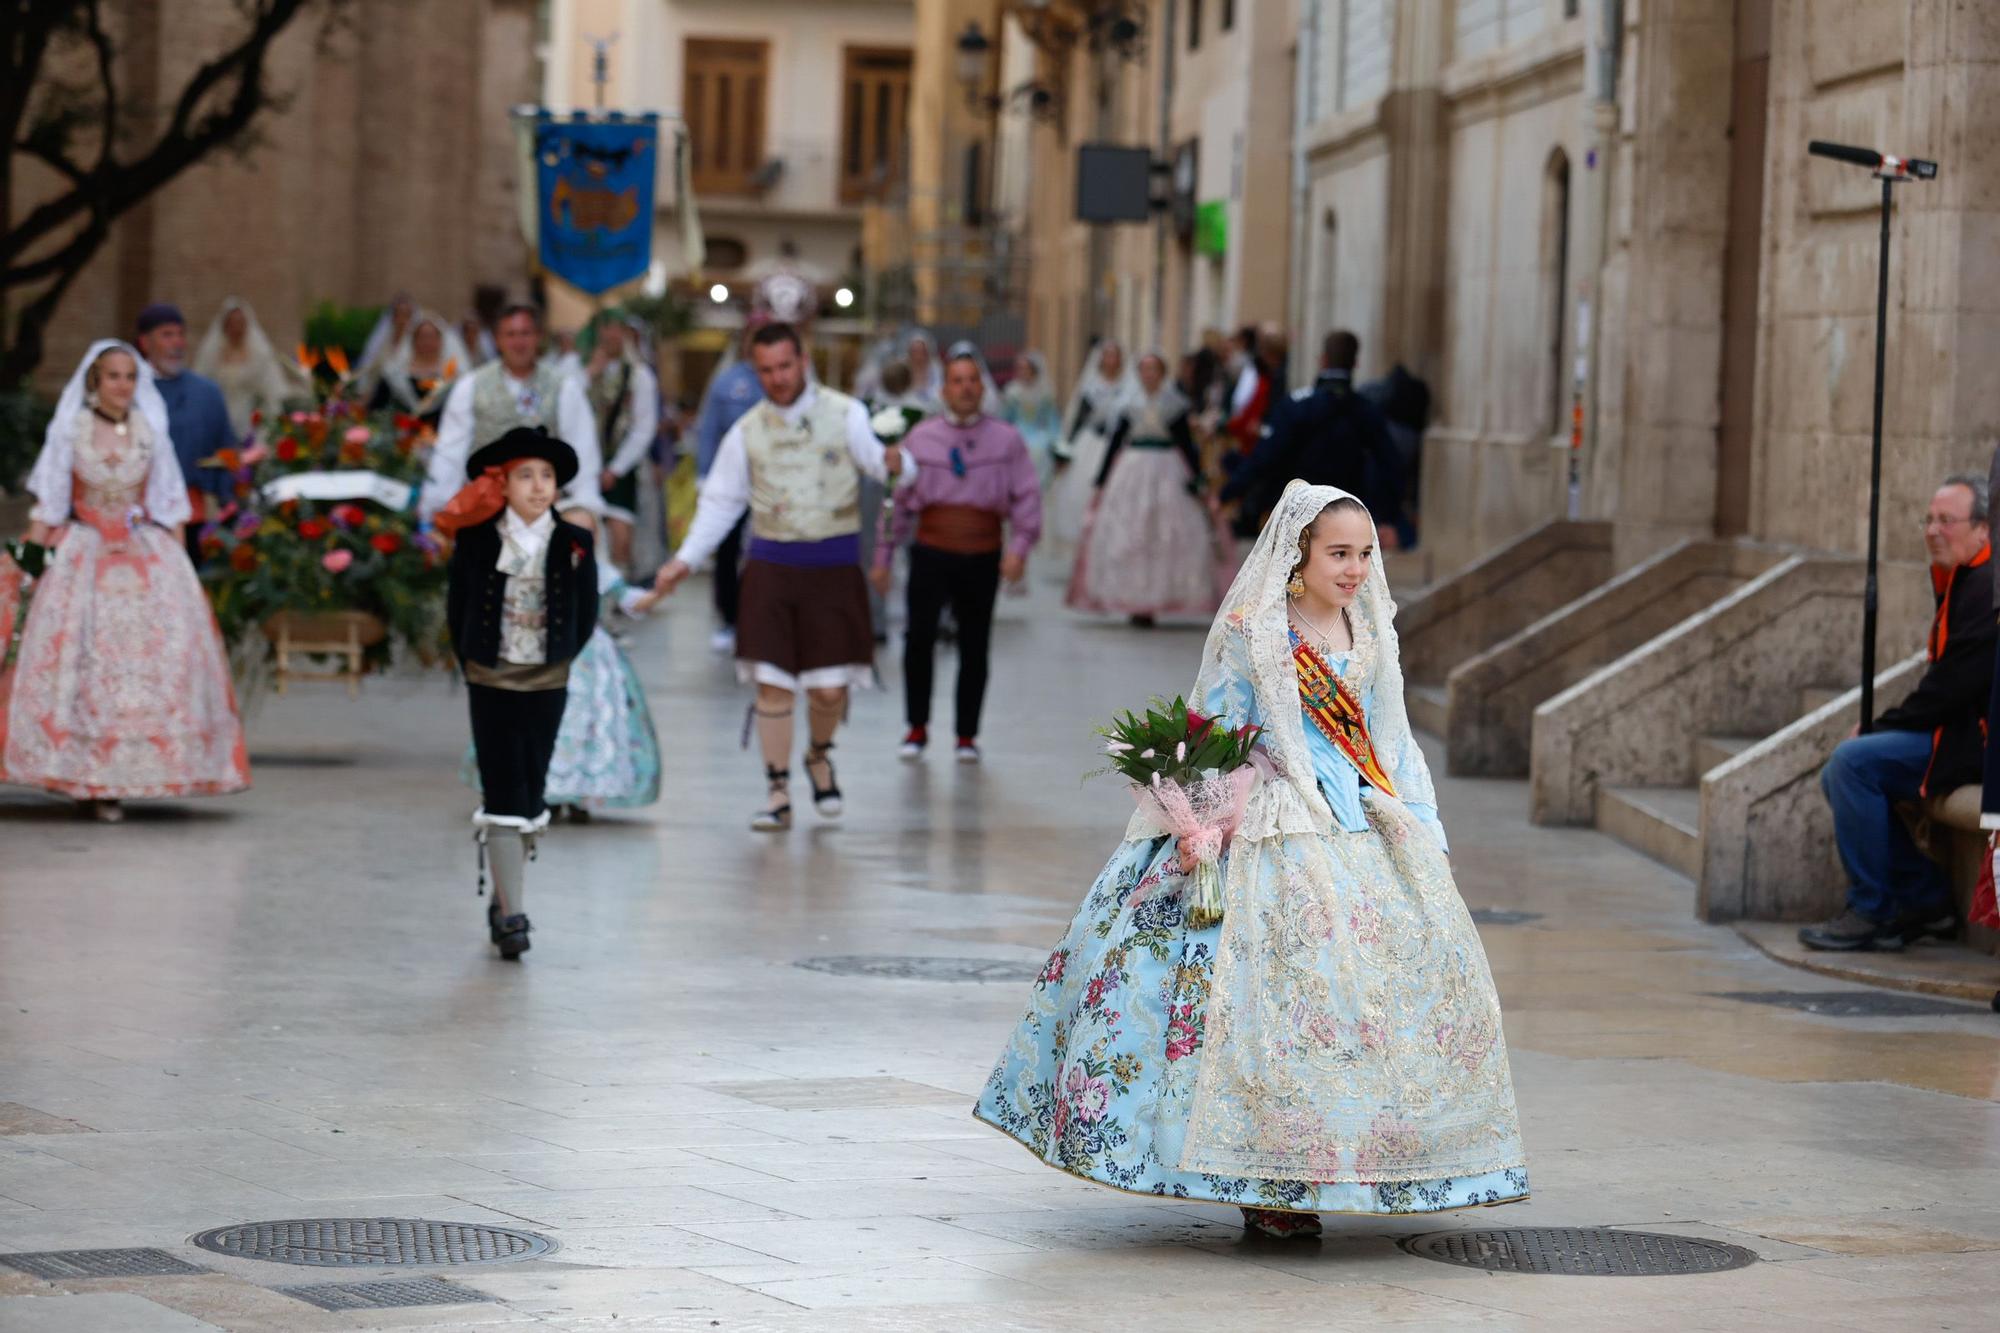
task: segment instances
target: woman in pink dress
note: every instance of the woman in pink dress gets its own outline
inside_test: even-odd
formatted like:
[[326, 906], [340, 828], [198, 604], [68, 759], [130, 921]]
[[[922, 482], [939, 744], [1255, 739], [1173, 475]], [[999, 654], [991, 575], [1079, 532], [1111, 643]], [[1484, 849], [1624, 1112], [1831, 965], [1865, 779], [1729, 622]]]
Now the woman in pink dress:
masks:
[[1190, 403], [1168, 379], [1166, 362], [1158, 352], [1148, 352], [1138, 363], [1138, 390], [1124, 398], [1100, 467], [1065, 603], [1077, 611], [1126, 615], [1137, 625], [1149, 625], [1163, 615], [1211, 616], [1219, 603], [1217, 535], [1206, 492], [1200, 456], [1190, 428]]
[[[106, 823], [122, 818], [121, 800], [230, 793], [249, 786], [247, 755], [221, 636], [182, 541], [191, 506], [168, 432], [166, 409], [147, 364], [128, 344], [106, 339], [92, 345], [63, 393], [28, 484], [37, 499], [27, 541], [46, 550], [46, 569], [35, 581], [15, 660], [0, 671], [0, 780], [73, 796]], [[22, 572], [0, 555], [0, 644], [6, 643]]]

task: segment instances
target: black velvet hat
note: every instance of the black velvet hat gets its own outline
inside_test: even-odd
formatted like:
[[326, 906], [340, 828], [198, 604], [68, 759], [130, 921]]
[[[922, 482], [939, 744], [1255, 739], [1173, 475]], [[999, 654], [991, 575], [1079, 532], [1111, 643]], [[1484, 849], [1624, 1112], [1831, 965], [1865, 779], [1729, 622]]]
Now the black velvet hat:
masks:
[[515, 428], [471, 454], [466, 463], [467, 480], [477, 479], [488, 469], [522, 459], [532, 458], [546, 460], [554, 466], [558, 487], [567, 486], [576, 478], [580, 465], [575, 450], [567, 443], [550, 435], [545, 428], [521, 426]]

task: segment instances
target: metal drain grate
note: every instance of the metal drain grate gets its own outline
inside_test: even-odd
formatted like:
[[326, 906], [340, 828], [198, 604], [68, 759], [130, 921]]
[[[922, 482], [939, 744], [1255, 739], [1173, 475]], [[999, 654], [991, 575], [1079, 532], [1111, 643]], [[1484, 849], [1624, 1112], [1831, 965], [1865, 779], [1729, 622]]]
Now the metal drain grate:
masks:
[[1870, 990], [1851, 991], [1765, 992], [1732, 992], [1714, 993], [1719, 997], [1750, 1003], [1789, 1008], [1824, 1016], [1845, 1017], [1900, 1017], [1977, 1014], [1982, 1011], [1970, 1004], [1915, 994]]
[[200, 1274], [210, 1271], [187, 1263], [157, 1247], [0, 1254], [0, 1263], [46, 1280]]
[[834, 975], [950, 982], [1031, 982], [1039, 976], [1042, 965], [997, 959], [915, 956], [846, 956], [804, 959], [796, 963], [798, 967]]
[[197, 1247], [233, 1257], [324, 1267], [490, 1264], [535, 1258], [554, 1249], [550, 1239], [527, 1231], [476, 1224], [421, 1220], [376, 1218], [286, 1220], [243, 1224], [210, 1230], [192, 1238]]
[[1514, 909], [1492, 908], [1477, 908], [1470, 911], [1471, 918], [1476, 924], [1489, 925], [1517, 925], [1544, 919], [1542, 913]]
[[1739, 1269], [1757, 1261], [1757, 1256], [1747, 1249], [1715, 1241], [1665, 1234], [1592, 1228], [1517, 1228], [1450, 1231], [1421, 1235], [1402, 1242], [1402, 1249], [1419, 1257], [1460, 1266], [1521, 1274], [1604, 1276], [1693, 1275]]
[[277, 1288], [284, 1294], [329, 1311], [381, 1309], [478, 1303], [493, 1301], [491, 1296], [435, 1278], [426, 1277], [375, 1282], [339, 1283]]

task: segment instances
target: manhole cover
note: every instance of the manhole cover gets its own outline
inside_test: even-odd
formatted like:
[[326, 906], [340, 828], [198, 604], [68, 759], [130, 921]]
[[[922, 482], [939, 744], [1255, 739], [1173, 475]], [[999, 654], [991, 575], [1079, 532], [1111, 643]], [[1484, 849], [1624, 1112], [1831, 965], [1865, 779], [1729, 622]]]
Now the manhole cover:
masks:
[[426, 1277], [375, 1282], [339, 1283], [277, 1288], [283, 1293], [329, 1311], [398, 1308], [487, 1302], [493, 1300], [491, 1296], [435, 1278]]
[[1517, 1228], [1450, 1231], [1426, 1234], [1405, 1240], [1401, 1247], [1415, 1256], [1455, 1265], [1510, 1273], [1601, 1276], [1691, 1275], [1739, 1269], [1757, 1261], [1757, 1256], [1747, 1249], [1715, 1241], [1665, 1234], [1591, 1228]]
[[209, 1271], [185, 1262], [155, 1247], [0, 1254], [0, 1263], [46, 1280], [199, 1274]]
[[314, 1219], [261, 1222], [214, 1229], [193, 1237], [195, 1246], [228, 1256], [314, 1266], [474, 1265], [522, 1260], [545, 1254], [555, 1247], [548, 1238], [525, 1231], [474, 1224], [408, 1219]]
[[1493, 925], [1518, 925], [1542, 919], [1544, 914], [1514, 909], [1488, 908], [1477, 908], [1470, 911], [1471, 918], [1476, 924]]
[[1900, 1017], [1946, 1015], [1967, 1015], [1980, 1012], [1974, 1005], [1922, 995], [1872, 990], [1788, 992], [1734, 992], [1716, 993], [1720, 998], [1793, 1009], [1825, 1016], [1850, 1017]]
[[833, 975], [952, 982], [1031, 982], [1040, 975], [1041, 965], [1007, 960], [953, 957], [904, 956], [844, 956], [800, 960], [796, 966]]

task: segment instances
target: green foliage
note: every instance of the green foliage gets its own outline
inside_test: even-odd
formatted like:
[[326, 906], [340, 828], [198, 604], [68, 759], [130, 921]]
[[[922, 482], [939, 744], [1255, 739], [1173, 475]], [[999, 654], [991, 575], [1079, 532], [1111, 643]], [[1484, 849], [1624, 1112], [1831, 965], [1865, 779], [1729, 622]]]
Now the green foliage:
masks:
[[1178, 696], [1168, 703], [1155, 698], [1142, 718], [1128, 711], [1096, 733], [1106, 738], [1111, 769], [1137, 785], [1148, 786], [1155, 780], [1190, 783], [1218, 773], [1227, 773], [1247, 763], [1262, 729], [1247, 724], [1232, 730], [1188, 707], [1184, 699]]
[[[345, 306], [325, 299], [307, 314], [304, 324], [304, 338], [307, 346], [317, 349], [337, 347], [343, 350], [351, 363], [357, 366], [368, 339], [385, 307], [379, 306]], [[279, 348], [280, 355], [288, 354], [291, 349]]]
[[17, 492], [38, 455], [54, 404], [23, 385], [16, 389], [0, 392], [0, 489]]

